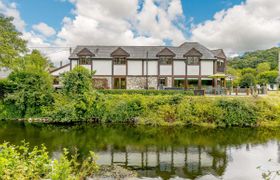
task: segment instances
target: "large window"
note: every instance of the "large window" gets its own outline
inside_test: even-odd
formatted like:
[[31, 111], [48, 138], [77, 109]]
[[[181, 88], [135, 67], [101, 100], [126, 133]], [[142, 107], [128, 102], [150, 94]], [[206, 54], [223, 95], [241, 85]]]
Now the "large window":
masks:
[[185, 80], [183, 79], [174, 79], [174, 87], [179, 88], [184, 88], [185, 86]]
[[187, 64], [190, 65], [199, 65], [199, 62], [200, 58], [198, 57], [187, 57]]
[[172, 57], [160, 57], [160, 64], [163, 65], [171, 65], [172, 63]]
[[198, 86], [198, 79], [188, 79], [188, 87], [191, 88], [195, 88], [195, 90]]
[[115, 57], [114, 60], [114, 64], [117, 65], [125, 65], [126, 63], [126, 58], [124, 57]]
[[126, 89], [126, 78], [122, 77], [124, 78], [114, 78], [114, 89]]
[[167, 79], [165, 78], [160, 78], [159, 81], [159, 85], [162, 86], [167, 86]]
[[79, 64], [82, 65], [91, 65], [92, 64], [92, 60], [89, 58], [85, 57], [81, 57], [79, 60]]

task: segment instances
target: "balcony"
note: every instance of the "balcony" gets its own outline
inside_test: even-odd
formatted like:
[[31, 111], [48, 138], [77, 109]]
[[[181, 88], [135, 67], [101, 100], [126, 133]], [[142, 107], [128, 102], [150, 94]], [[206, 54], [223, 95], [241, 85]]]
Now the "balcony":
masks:
[[217, 67], [217, 72], [225, 72], [225, 67]]

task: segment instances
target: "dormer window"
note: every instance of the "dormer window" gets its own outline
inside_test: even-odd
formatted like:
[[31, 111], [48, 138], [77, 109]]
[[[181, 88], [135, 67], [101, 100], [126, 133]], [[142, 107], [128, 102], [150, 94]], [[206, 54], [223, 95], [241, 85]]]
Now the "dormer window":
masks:
[[91, 65], [92, 63], [92, 62], [91, 58], [84, 56], [85, 57], [80, 57], [79, 62], [80, 65]]
[[160, 57], [159, 59], [160, 65], [171, 65], [172, 63], [172, 59], [174, 58], [170, 57]]
[[92, 57], [96, 56], [89, 50], [90, 49], [84, 48], [82, 50], [77, 53], [77, 55], [79, 58], [79, 65], [91, 65], [92, 63]]
[[114, 57], [114, 65], [125, 65], [127, 60], [126, 61], [126, 57]]
[[190, 65], [199, 65], [199, 62], [200, 58], [198, 57], [187, 57], [187, 64]]

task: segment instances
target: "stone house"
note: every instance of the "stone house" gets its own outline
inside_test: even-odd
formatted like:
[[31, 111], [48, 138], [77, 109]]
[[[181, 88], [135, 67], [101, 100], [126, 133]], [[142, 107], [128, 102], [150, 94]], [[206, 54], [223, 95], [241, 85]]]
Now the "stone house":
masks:
[[[188, 88], [199, 89], [209, 86], [213, 87], [217, 87], [217, 80], [209, 77], [215, 74], [225, 73], [226, 65], [226, 57], [222, 49], [216, 50], [210, 50], [204, 46], [196, 42], [187, 42], [177, 47], [171, 46], [77, 46], [71, 54], [69, 58], [69, 63], [50, 72], [55, 77], [59, 77], [59, 75], [72, 69], [76, 66], [83, 66], [91, 71], [95, 71], [93, 78], [94, 84], [97, 88], [120, 89], [147, 89], [181, 88], [184, 89]], [[59, 84], [58, 79], [55, 84]]]

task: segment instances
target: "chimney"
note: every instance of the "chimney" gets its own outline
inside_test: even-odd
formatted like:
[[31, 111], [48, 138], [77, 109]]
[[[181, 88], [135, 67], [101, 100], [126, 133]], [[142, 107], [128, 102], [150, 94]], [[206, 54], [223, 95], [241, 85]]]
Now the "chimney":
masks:
[[278, 75], [280, 78], [280, 52], [279, 50], [278, 59]]
[[69, 50], [70, 56], [72, 53], [72, 48], [70, 46]]
[[62, 67], [63, 63], [64, 62], [60, 61], [60, 67]]

